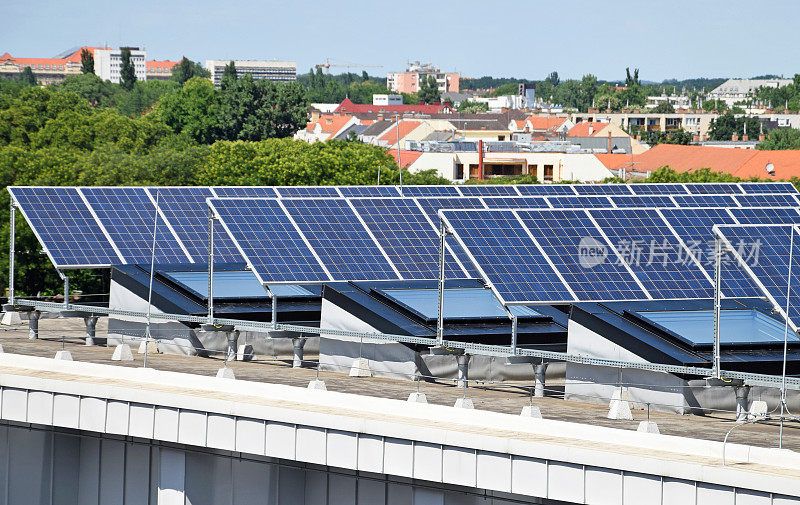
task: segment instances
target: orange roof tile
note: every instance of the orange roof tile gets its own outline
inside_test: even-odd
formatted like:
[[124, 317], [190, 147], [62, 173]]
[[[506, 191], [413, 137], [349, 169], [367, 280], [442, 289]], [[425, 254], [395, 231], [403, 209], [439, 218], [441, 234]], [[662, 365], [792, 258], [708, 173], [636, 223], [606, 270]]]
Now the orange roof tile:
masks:
[[[420, 151], [414, 151], [402, 150], [401, 152], [403, 167], [405, 168], [417, 161], [423, 153]], [[395, 149], [390, 149], [388, 152], [397, 162], [398, 158], [398, 151]]]
[[[734, 174], [736, 176], [744, 179], [753, 177], [764, 178], [779, 180], [787, 180], [793, 177], [800, 177], [800, 150], [770, 150], [764, 151], [754, 150], [754, 155], [744, 162]], [[768, 163], [773, 165], [774, 173], [768, 172], [766, 168]]]
[[659, 168], [667, 166], [679, 172], [683, 172], [703, 168], [709, 168], [715, 171], [733, 174], [754, 155], [757, 151], [744, 149], [686, 145], [659, 144], [641, 154], [633, 156], [632, 171], [641, 172], [655, 171]]
[[[405, 120], [400, 122], [399, 128], [399, 134], [400, 140], [404, 138], [422, 123], [419, 121], [413, 121]], [[398, 135], [397, 128], [399, 126], [395, 125], [385, 133], [379, 140], [385, 141], [389, 144], [396, 144]]]
[[530, 116], [525, 120], [531, 123], [533, 131], [554, 131], [560, 127], [568, 119], [558, 117]]
[[148, 69], [158, 67], [162, 67], [171, 69], [174, 66], [179, 64], [179, 62], [167, 60], [160, 61], [154, 60], [152, 61], [146, 61], [146, 65]]
[[610, 125], [609, 123], [593, 122], [582, 122], [577, 124], [567, 132], [567, 135], [571, 137], [589, 137], [597, 135], [600, 131]]
[[633, 161], [633, 157], [630, 154], [606, 153], [593, 154], [608, 170], [615, 170], [624, 165], [629, 165]]

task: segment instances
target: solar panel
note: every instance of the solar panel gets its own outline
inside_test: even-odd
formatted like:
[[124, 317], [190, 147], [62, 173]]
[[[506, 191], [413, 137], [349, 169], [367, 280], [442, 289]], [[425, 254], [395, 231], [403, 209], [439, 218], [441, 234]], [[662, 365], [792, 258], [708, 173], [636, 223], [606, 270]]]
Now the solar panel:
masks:
[[596, 207], [609, 208], [613, 206], [609, 198], [604, 196], [558, 196], [554, 197], [548, 197], [547, 199], [553, 208], [591, 208]]
[[[662, 209], [661, 213], [682, 240], [688, 249], [700, 262], [708, 274], [713, 280], [715, 273], [715, 259], [714, 254], [715, 248], [713, 226], [717, 224], [736, 224], [726, 209], [718, 208], [677, 208], [675, 209]], [[725, 261], [722, 265], [721, 285], [724, 296], [733, 297], [759, 297], [759, 291], [748, 275], [737, 265]]]
[[573, 187], [579, 195], [631, 195], [632, 193], [629, 186], [625, 184], [578, 184]]
[[675, 207], [675, 204], [669, 196], [657, 195], [650, 196], [612, 196], [611, 199], [617, 207]]
[[687, 183], [685, 186], [689, 193], [696, 194], [743, 194], [737, 183]]
[[589, 209], [588, 211], [594, 218], [613, 245], [652, 296], [657, 299], [713, 298], [712, 284], [701, 269], [697, 266], [661, 217], [655, 210], [637, 209]]
[[[159, 207], [177, 235], [196, 263], [208, 263], [209, 231], [208, 208], [206, 204], [206, 199], [214, 196], [209, 187], [152, 187], [147, 189], [155, 200], [156, 191], [159, 197], [158, 201]], [[233, 242], [224, 230], [219, 227], [215, 227], [214, 236], [214, 262], [239, 262], [244, 261]]]
[[[481, 198], [473, 197], [457, 197], [453, 198], [445, 197], [443, 198], [417, 198], [415, 199], [429, 218], [433, 226], [438, 230], [440, 223], [440, 219], [437, 213], [441, 209], [484, 209]], [[450, 235], [446, 239], [446, 243], [453, 252], [472, 278], [479, 278], [480, 274], [462, 248]]]
[[542, 197], [511, 197], [483, 197], [483, 201], [488, 208], [510, 208], [515, 209], [530, 208], [549, 208], [547, 201]]
[[[790, 322], [796, 331], [800, 322], [800, 274], [798, 267], [800, 260], [800, 236], [795, 225], [737, 225], [719, 227], [719, 232], [732, 250], [734, 255], [742, 266], [751, 272], [752, 277], [760, 283], [765, 293]], [[791, 266], [791, 283], [788, 281]]]
[[514, 185], [500, 184], [475, 184], [473, 185], [461, 185], [458, 187], [463, 196], [519, 196]]
[[156, 229], [156, 245], [154, 257], [156, 263], [190, 263], [189, 259], [165, 222], [160, 216], [155, 220], [155, 206], [143, 187], [87, 187], [79, 189], [110, 236], [112, 240], [128, 263], [150, 263], [153, 253], [152, 249], [154, 222], [158, 223]]
[[310, 282], [331, 280], [276, 199], [210, 199], [209, 204], [219, 218], [221, 224], [238, 245], [262, 285], [271, 282]]
[[738, 205], [732, 196], [726, 195], [706, 195], [699, 194], [695, 195], [676, 195], [672, 196], [673, 199], [679, 207], [737, 207]]
[[553, 195], [572, 196], [576, 194], [572, 184], [522, 184], [515, 186], [523, 196], [549, 196]]
[[486, 275], [487, 279], [500, 298], [506, 302], [517, 303], [525, 302], [534, 303], [541, 301], [570, 301], [574, 298], [512, 212], [507, 210], [461, 211], [453, 210], [442, 210], [450, 228], [467, 249]]
[[75, 188], [63, 187], [14, 187], [9, 189], [25, 218], [55, 266], [59, 268], [69, 268], [113, 265], [123, 263]]
[[755, 207], [753, 208], [733, 208], [729, 210], [740, 224], [791, 224], [800, 223], [800, 215], [797, 208], [776, 207], [774, 208], [761, 208]]
[[745, 193], [798, 193], [798, 192], [794, 185], [790, 182], [765, 183], [751, 182], [738, 183]]
[[629, 186], [635, 195], [658, 195], [681, 194], [687, 194], [688, 192], [682, 184], [668, 183], [634, 183]]
[[218, 186], [212, 188], [216, 196], [224, 198], [225, 197], [240, 198], [246, 197], [259, 198], [273, 198], [277, 197], [277, 193], [273, 187], [262, 187], [254, 186], [250, 187], [246, 186]]
[[285, 198], [312, 197], [317, 198], [336, 197], [340, 196], [335, 186], [288, 186], [284, 187], [276, 187], [275, 189], [280, 197]]
[[288, 199], [282, 201], [288, 213], [293, 219], [329, 272], [334, 280], [372, 280], [399, 279], [389, 262], [346, 201], [342, 199]]
[[[426, 218], [423, 212], [411, 199], [395, 198], [383, 198], [379, 199], [355, 199], [350, 201], [376, 239], [394, 264], [404, 279], [437, 279], [439, 274], [439, 236]], [[452, 257], [447, 257], [445, 263], [445, 273], [448, 278], [465, 278], [464, 273], [457, 265]]]
[[404, 196], [408, 197], [427, 196], [432, 196], [445, 197], [449, 196], [456, 197], [461, 195], [454, 186], [442, 185], [436, 186], [404, 186], [403, 191]]
[[783, 207], [799, 206], [798, 201], [793, 194], [750, 194], [748, 195], [737, 195], [736, 199], [742, 207], [778, 206]]
[[569, 285], [579, 300], [647, 300], [647, 296], [631, 274], [613, 253], [605, 239], [583, 210], [532, 210], [530, 211], [517, 211], [519, 216], [557, 270]]
[[340, 186], [339, 189], [344, 197], [396, 197], [400, 196], [399, 189], [395, 186]]

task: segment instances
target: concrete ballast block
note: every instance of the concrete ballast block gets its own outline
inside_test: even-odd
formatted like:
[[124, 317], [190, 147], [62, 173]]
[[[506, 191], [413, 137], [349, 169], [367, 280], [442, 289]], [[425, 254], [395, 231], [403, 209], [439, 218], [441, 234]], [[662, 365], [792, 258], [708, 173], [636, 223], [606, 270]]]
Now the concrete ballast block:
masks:
[[70, 351], [66, 350], [61, 350], [56, 352], [54, 359], [59, 360], [73, 361]]
[[411, 392], [407, 400], [409, 402], [420, 403], [427, 404], [427, 399], [425, 393]]
[[0, 324], [5, 325], [17, 325], [22, 324], [22, 320], [18, 312], [12, 312], [4, 312], [0, 320]]
[[0, 344], [0, 353], [4, 353], [4, 350], [2, 344]]
[[127, 344], [118, 344], [115, 348], [111, 359], [115, 361], [133, 361], [134, 359], [130, 346]]
[[456, 408], [470, 409], [474, 409], [474, 405], [472, 400], [469, 398], [458, 398], [455, 403], [454, 406]]
[[768, 412], [768, 407], [766, 401], [757, 400], [752, 402], [749, 412], [748, 419], [766, 418]]
[[524, 406], [521, 412], [520, 417], [527, 417], [539, 419], [542, 419], [542, 415], [539, 406]]
[[660, 434], [659, 428], [655, 422], [651, 421], [641, 421], [638, 426], [637, 432], [649, 433], [654, 434]]
[[365, 358], [361, 357], [354, 360], [349, 374], [350, 377], [371, 377], [371, 371], [369, 365], [369, 361]]
[[254, 353], [253, 346], [249, 344], [242, 344], [238, 346], [236, 356], [237, 361], [250, 361], [254, 358]]
[[630, 408], [629, 402], [623, 399], [623, 394], [620, 389], [615, 389], [611, 399], [607, 416], [608, 419], [623, 420], [633, 420], [633, 417]]
[[233, 370], [229, 368], [225, 367], [218, 370], [216, 377], [218, 378], [231, 379], [235, 379], [235, 375]]
[[159, 351], [157, 342], [152, 340], [148, 341], [142, 340], [140, 343], [138, 350], [138, 354], [145, 354], [146, 351], [149, 354], [157, 354], [161, 351]]
[[323, 391], [327, 391], [327, 389], [324, 381], [318, 380], [311, 380], [306, 388], [310, 389]]

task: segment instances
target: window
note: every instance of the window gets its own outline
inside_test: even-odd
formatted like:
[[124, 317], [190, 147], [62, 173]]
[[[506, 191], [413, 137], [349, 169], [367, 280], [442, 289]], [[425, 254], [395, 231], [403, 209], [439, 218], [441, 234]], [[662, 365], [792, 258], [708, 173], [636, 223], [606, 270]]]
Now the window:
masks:
[[503, 141], [505, 140], [505, 136], [503, 135], [498, 135], [498, 141]]
[[533, 176], [538, 177], [538, 164], [530, 164], [532, 165], [528, 165], [528, 174]]
[[476, 179], [480, 177], [479, 171], [479, 164], [470, 164], [469, 167], [469, 178], [472, 179]]
[[456, 163], [455, 166], [454, 174], [454, 178], [455, 180], [459, 180], [464, 179], [464, 168], [463, 163]]
[[544, 168], [543, 179], [545, 181], [551, 181], [552, 183], [554, 176], [554, 165], [544, 165], [543, 170]]

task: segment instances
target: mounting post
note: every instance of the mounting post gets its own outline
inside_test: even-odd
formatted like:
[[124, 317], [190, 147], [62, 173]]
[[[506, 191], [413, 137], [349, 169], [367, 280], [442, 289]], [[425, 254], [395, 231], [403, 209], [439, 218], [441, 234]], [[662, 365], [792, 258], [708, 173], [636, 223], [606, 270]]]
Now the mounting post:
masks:
[[9, 290], [9, 294], [8, 301], [9, 305], [13, 306], [15, 302], [15, 222], [16, 209], [12, 200], [10, 207], [10, 231], [9, 242], [10, 246], [9, 269], [9, 282], [8, 286]]
[[65, 274], [58, 268], [57, 272], [64, 282], [64, 294], [63, 292], [64, 300], [63, 302], [64, 306], [64, 310], [69, 310], [69, 277]]
[[445, 264], [446, 230], [444, 222], [440, 221], [440, 238], [439, 261], [438, 297], [437, 339], [437, 347], [441, 347], [443, 342], [444, 298]]
[[715, 286], [714, 309], [714, 323], [713, 346], [713, 364], [712, 373], [715, 378], [721, 379], [720, 354], [720, 336], [721, 314], [721, 267], [723, 250], [722, 241], [719, 237], [715, 237], [715, 274], [714, 278]]
[[213, 324], [214, 315], [213, 306], [213, 276], [214, 254], [214, 217], [213, 210], [209, 209], [209, 246], [208, 269], [208, 324]]
[[518, 317], [513, 313], [510, 310], [506, 305], [503, 305], [503, 308], [506, 312], [511, 322], [511, 355], [517, 355], [518, 325]]
[[278, 329], [277, 314], [277, 297], [275, 293], [270, 289], [268, 285], [263, 286], [267, 292], [267, 293], [270, 298], [271, 308], [271, 329], [275, 331], [279, 330]]

